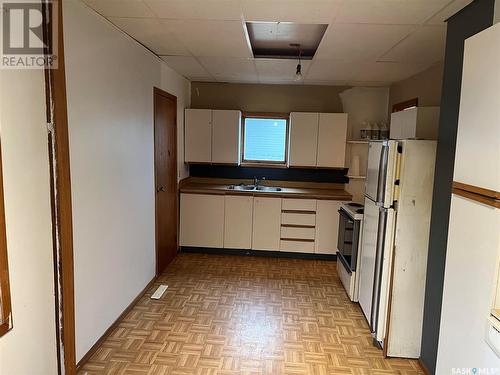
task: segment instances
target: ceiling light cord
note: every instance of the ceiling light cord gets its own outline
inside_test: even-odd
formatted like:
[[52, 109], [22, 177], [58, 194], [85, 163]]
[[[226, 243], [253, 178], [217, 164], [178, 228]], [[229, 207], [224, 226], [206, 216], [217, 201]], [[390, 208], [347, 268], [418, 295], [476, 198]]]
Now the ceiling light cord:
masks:
[[301, 81], [303, 78], [302, 73], [302, 69], [301, 60], [302, 52], [300, 48], [300, 45], [297, 46], [298, 52], [298, 63], [296, 69], [295, 77], [295, 81]]

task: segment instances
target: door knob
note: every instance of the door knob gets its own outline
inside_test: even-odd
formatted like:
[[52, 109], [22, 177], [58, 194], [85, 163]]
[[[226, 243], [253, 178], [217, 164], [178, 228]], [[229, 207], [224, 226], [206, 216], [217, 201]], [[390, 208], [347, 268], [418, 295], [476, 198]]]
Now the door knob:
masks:
[[162, 186], [158, 188], [157, 191], [158, 192], [165, 192], [165, 188]]

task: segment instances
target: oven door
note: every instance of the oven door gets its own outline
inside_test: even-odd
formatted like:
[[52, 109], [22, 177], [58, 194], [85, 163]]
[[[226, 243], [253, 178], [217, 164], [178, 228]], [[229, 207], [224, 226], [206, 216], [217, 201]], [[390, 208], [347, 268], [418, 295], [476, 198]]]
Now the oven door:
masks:
[[339, 225], [338, 242], [337, 247], [340, 260], [345, 266], [347, 271], [351, 273], [355, 270], [356, 261], [355, 259], [355, 255], [353, 251], [354, 235], [355, 226], [355, 222], [342, 208], [338, 211], [340, 216], [339, 221]]

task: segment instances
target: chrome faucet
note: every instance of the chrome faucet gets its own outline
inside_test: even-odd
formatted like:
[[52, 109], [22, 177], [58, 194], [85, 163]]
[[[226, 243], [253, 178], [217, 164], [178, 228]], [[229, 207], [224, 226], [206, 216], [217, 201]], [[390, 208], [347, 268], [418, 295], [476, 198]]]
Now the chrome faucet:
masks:
[[263, 177], [260, 179], [255, 176], [254, 177], [254, 184], [255, 188], [258, 188], [261, 182], [264, 181], [265, 181], [265, 179], [267, 178]]

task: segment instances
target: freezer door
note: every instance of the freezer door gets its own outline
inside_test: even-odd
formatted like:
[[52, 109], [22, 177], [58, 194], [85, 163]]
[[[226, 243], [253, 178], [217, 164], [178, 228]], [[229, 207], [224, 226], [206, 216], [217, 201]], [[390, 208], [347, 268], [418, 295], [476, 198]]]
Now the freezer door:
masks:
[[364, 218], [361, 250], [359, 254], [360, 258], [358, 274], [359, 274], [359, 302], [363, 312], [368, 321], [370, 322], [372, 314], [372, 301], [374, 281], [375, 263], [377, 244], [378, 227], [379, 221], [379, 207], [370, 198], [365, 198], [364, 207]]
[[367, 169], [365, 192], [366, 197], [370, 199], [375, 202], [378, 202], [380, 179], [380, 175], [381, 169], [383, 173], [383, 165], [384, 153], [386, 149], [384, 146], [385, 142], [380, 141], [369, 142], [369, 147]]

